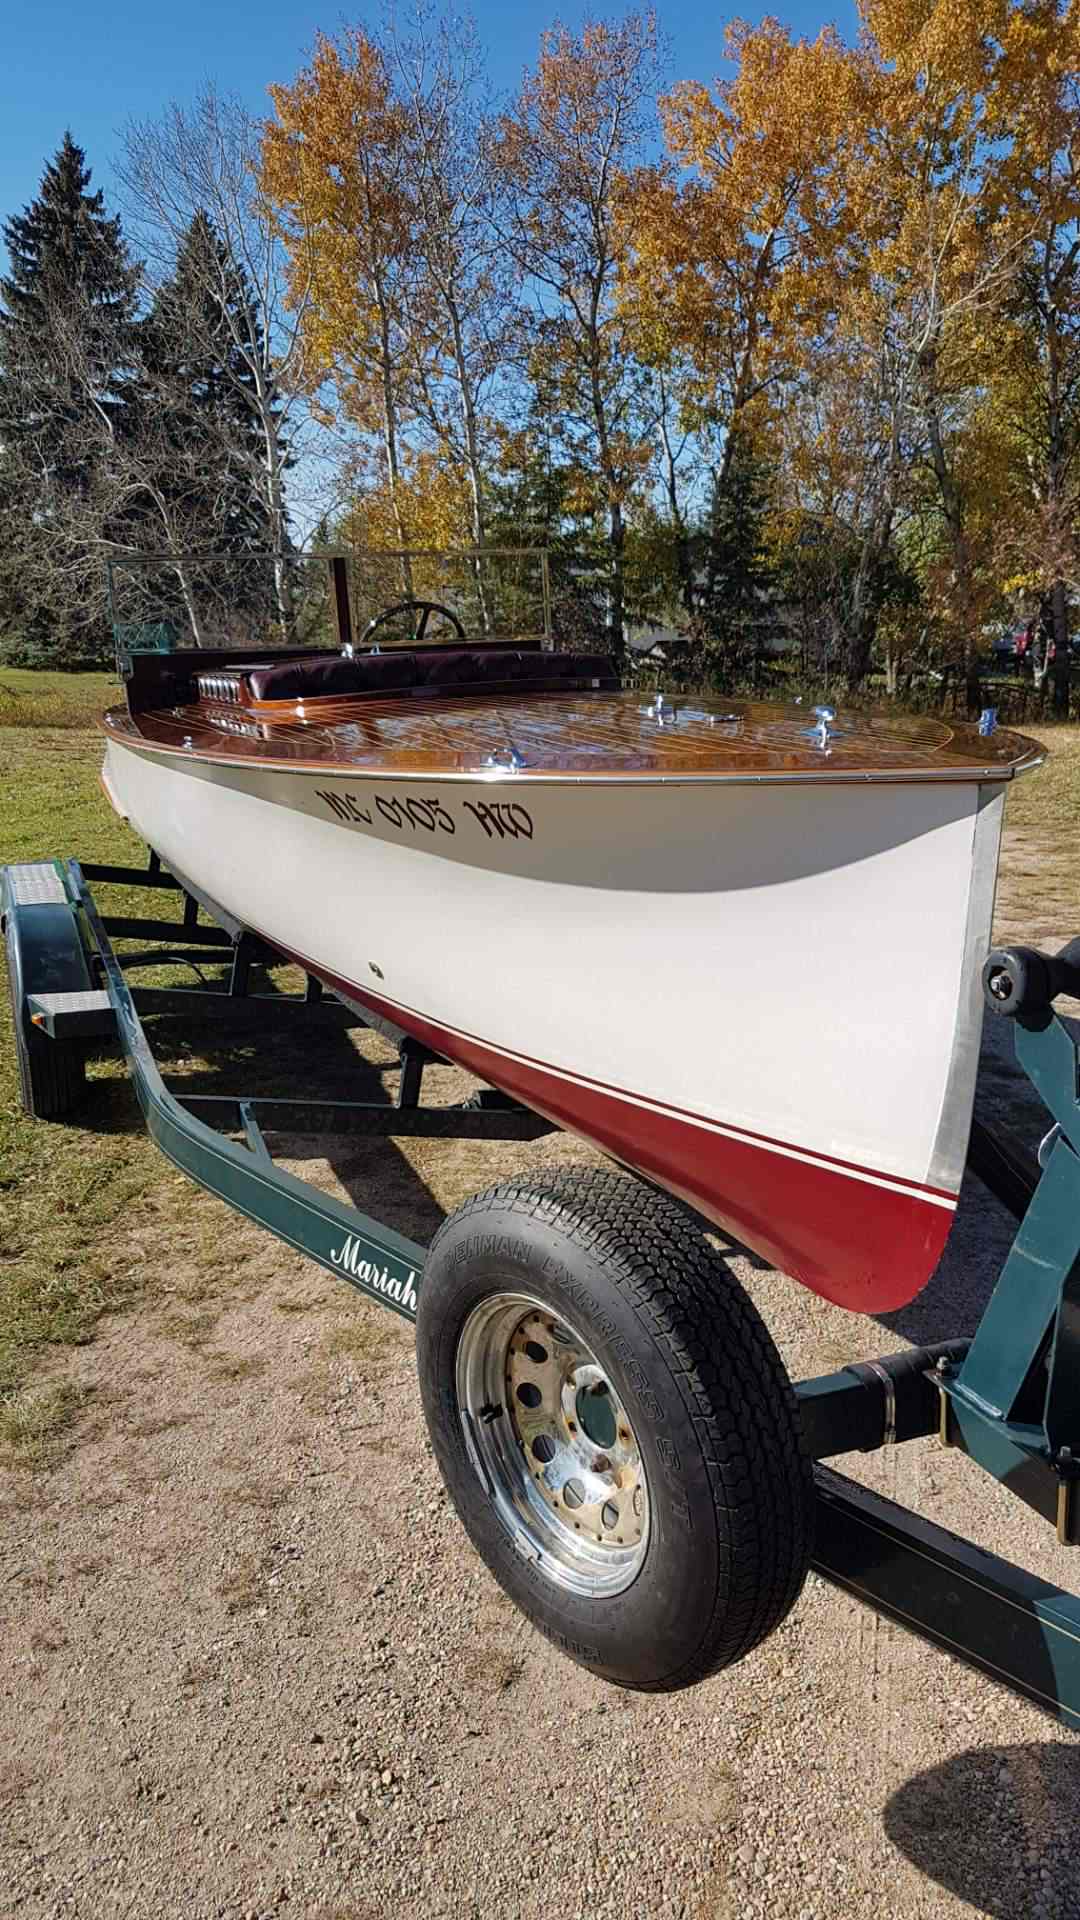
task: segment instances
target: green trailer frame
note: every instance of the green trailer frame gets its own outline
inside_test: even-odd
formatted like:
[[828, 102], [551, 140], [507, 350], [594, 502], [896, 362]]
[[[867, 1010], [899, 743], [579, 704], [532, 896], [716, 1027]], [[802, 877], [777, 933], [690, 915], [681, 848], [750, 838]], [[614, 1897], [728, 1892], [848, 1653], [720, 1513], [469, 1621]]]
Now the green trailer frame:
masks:
[[[1036, 1167], [1008, 1140], [974, 1127], [970, 1159], [973, 1168], [1021, 1223], [974, 1338], [888, 1355], [796, 1384], [805, 1443], [815, 1463], [816, 1539], [812, 1566], [824, 1579], [1075, 1727], [1080, 1727], [1080, 1600], [824, 1466], [836, 1454], [877, 1449], [933, 1434], [966, 1454], [1054, 1526], [1060, 1542], [1080, 1546], [1080, 1058], [1074, 1037], [1052, 1008], [1056, 993], [1080, 991], [1080, 942], [1053, 960], [1021, 949], [991, 955], [984, 978], [989, 1006], [1015, 1022], [1017, 1056], [1054, 1119]], [[47, 1117], [73, 1103], [80, 1075], [56, 1073], [57, 1062], [80, 1063], [87, 1041], [119, 1040], [150, 1136], [175, 1166], [249, 1218], [407, 1321], [415, 1319], [425, 1248], [275, 1166], [266, 1134], [288, 1131], [523, 1140], [554, 1131], [550, 1122], [492, 1092], [460, 1107], [429, 1107], [422, 1101], [423, 1073], [435, 1057], [392, 1026], [381, 1028], [398, 1048], [400, 1079], [394, 1104], [177, 1094], [165, 1087], [140, 1016], [186, 1008], [229, 1020], [342, 1020], [372, 1025], [370, 1013], [347, 1007], [310, 978], [300, 995], [253, 992], [252, 964], [279, 958], [238, 925], [226, 921], [152, 854], [145, 870], [57, 861], [0, 869], [0, 897], [25, 1105]], [[184, 894], [182, 921], [101, 911], [91, 887], [113, 883]], [[194, 960], [229, 965], [221, 991], [138, 986], [128, 979], [141, 969]]]

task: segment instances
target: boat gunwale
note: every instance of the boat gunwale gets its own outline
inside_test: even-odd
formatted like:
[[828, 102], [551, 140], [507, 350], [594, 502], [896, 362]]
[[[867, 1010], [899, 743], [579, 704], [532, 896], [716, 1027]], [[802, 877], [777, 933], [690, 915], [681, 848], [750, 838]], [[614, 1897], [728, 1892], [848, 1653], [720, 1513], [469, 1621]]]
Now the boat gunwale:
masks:
[[126, 708], [115, 707], [105, 711], [99, 724], [107, 739], [135, 753], [178, 760], [182, 765], [201, 764], [243, 772], [270, 771], [351, 781], [400, 781], [430, 785], [509, 786], [603, 787], [638, 786], [744, 786], [826, 784], [1002, 784], [1037, 768], [1048, 757], [1045, 747], [1021, 735], [1031, 750], [1019, 760], [991, 765], [974, 761], [957, 767], [776, 769], [752, 771], [722, 770], [695, 773], [663, 770], [591, 769], [565, 770], [532, 768], [412, 769], [390, 765], [362, 766], [345, 760], [282, 758], [260, 751], [243, 757], [148, 739]]

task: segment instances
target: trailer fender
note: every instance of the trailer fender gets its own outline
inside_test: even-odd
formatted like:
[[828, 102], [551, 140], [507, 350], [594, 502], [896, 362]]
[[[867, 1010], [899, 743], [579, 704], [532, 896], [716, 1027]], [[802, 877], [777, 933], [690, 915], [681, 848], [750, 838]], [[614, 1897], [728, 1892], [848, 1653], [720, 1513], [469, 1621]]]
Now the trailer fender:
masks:
[[84, 1055], [78, 1040], [52, 1038], [32, 1022], [30, 1000], [35, 994], [82, 993], [92, 989], [93, 981], [77, 915], [56, 864], [49, 862], [8, 865], [0, 869], [0, 927], [3, 933], [19, 1071], [21, 1103], [27, 1112], [42, 1118], [55, 1118], [71, 1110], [79, 1101], [85, 1086]]

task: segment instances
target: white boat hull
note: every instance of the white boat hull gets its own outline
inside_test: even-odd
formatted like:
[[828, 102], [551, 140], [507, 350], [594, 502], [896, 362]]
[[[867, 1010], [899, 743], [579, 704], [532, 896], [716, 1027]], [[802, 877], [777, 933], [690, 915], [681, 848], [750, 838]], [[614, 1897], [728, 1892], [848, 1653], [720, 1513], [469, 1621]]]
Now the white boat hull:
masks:
[[105, 776], [110, 798], [164, 861], [275, 946], [369, 1007], [681, 1195], [820, 1293], [862, 1310], [886, 1310], [908, 1300], [928, 1278], [947, 1236], [965, 1158], [981, 1022], [978, 974], [988, 945], [1002, 805], [1001, 788], [960, 782], [764, 784], [408, 780], [191, 760], [109, 738]]

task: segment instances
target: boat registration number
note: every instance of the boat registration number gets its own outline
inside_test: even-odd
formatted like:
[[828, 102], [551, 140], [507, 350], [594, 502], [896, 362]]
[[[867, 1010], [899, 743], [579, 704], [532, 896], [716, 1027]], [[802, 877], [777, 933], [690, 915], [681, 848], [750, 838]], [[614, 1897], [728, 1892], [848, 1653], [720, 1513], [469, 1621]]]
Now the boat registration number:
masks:
[[455, 835], [460, 831], [483, 832], [487, 839], [532, 839], [535, 831], [529, 810], [517, 802], [465, 801], [446, 803], [437, 798], [375, 793], [363, 802], [349, 790], [316, 789], [316, 796], [336, 819], [352, 825], [376, 827], [383, 823], [401, 834]]

